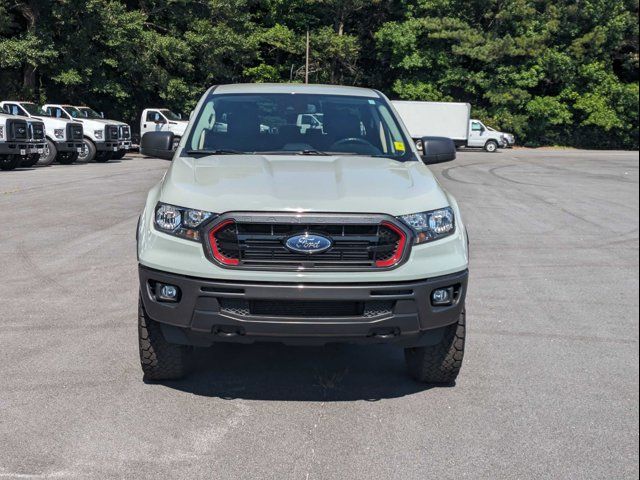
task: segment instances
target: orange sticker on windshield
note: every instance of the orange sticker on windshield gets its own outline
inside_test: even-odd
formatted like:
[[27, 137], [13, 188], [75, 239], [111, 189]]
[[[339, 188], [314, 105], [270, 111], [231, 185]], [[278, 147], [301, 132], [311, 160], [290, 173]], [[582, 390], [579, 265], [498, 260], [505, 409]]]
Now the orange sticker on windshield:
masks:
[[395, 141], [394, 144], [395, 149], [398, 151], [404, 152], [405, 150], [405, 146], [403, 142], [401, 141]]

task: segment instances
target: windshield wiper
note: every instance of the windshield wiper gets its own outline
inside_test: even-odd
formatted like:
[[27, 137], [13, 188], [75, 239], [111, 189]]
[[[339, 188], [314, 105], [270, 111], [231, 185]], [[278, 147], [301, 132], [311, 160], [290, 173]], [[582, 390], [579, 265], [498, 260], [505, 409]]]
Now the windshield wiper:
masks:
[[186, 153], [190, 155], [199, 155], [203, 156], [210, 155], [230, 155], [245, 154], [249, 152], [246, 152], [230, 149], [213, 149], [209, 150], [187, 150]]
[[263, 151], [256, 151], [252, 154], [263, 155], [313, 155], [324, 156], [333, 155], [330, 153], [313, 149], [305, 149], [303, 150], [285, 150]]

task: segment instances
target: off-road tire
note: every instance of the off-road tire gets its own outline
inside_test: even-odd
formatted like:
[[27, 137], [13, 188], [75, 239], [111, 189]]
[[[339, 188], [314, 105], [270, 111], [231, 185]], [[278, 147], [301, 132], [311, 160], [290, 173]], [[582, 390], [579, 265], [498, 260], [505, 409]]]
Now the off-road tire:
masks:
[[21, 158], [19, 155], [7, 155], [0, 157], [0, 170], [6, 171], [13, 170], [20, 164]]
[[497, 151], [499, 147], [498, 143], [494, 140], [489, 140], [485, 143], [484, 150], [491, 153], [497, 152]]
[[37, 164], [39, 160], [40, 156], [38, 153], [34, 153], [36, 154], [29, 154], [24, 157], [21, 158], [20, 166], [26, 168], [30, 168]]
[[169, 380], [182, 378], [188, 373], [191, 348], [186, 346], [171, 344], [166, 341], [162, 333], [160, 324], [149, 318], [144, 310], [141, 299], [139, 299], [138, 321], [139, 343], [140, 360], [145, 380]]
[[46, 145], [43, 153], [40, 157], [37, 164], [40, 166], [48, 166], [54, 162], [58, 153], [56, 148], [55, 143], [47, 138], [45, 143]]
[[94, 161], [96, 154], [97, 150], [95, 144], [89, 139], [85, 138], [83, 139], [84, 147], [82, 148], [86, 149], [87, 153], [85, 157], [79, 153], [77, 161], [79, 163], [89, 163]]
[[465, 318], [466, 314], [463, 308], [457, 323], [447, 327], [440, 343], [430, 346], [405, 349], [405, 358], [409, 374], [416, 380], [420, 382], [436, 384], [451, 384], [456, 380], [462, 365], [464, 353], [466, 325]]

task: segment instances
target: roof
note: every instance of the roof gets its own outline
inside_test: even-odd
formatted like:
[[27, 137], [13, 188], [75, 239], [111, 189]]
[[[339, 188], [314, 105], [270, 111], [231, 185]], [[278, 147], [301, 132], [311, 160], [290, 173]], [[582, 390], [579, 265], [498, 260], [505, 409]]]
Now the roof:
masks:
[[275, 84], [271, 83], [255, 83], [253, 84], [238, 84], [220, 85], [216, 87], [215, 94], [259, 93], [267, 93], [294, 94], [298, 93], [311, 94], [338, 95], [367, 97], [372, 98], [380, 98], [380, 94], [373, 89], [347, 86], [311, 84], [287, 83]]

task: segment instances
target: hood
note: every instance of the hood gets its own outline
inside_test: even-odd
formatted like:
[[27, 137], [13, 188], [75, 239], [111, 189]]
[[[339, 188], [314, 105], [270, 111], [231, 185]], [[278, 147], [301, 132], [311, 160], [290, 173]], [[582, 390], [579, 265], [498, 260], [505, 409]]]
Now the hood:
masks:
[[31, 116], [30, 118], [41, 121], [50, 128], [65, 128], [70, 123], [80, 123], [78, 122], [66, 119], [57, 118], [49, 117]]
[[173, 121], [173, 120], [169, 122], [170, 126], [170, 130], [179, 135], [183, 135], [186, 130], [187, 127], [189, 122], [187, 121]]
[[445, 194], [427, 167], [419, 161], [400, 162], [388, 159], [355, 156], [297, 156], [226, 155], [197, 158], [175, 157], [163, 183], [161, 201], [176, 205], [221, 213], [229, 211], [274, 211], [376, 213], [399, 215], [435, 209], [450, 205]]

